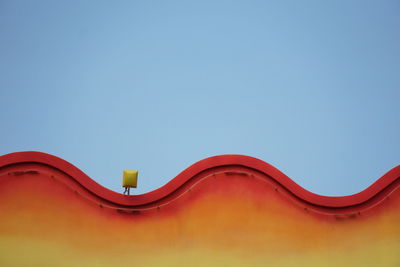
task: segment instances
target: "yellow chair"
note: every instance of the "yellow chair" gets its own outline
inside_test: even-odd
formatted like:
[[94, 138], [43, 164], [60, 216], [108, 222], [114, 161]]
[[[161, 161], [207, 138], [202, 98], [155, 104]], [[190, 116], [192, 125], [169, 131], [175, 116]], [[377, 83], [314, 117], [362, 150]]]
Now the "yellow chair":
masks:
[[123, 173], [123, 178], [122, 185], [125, 189], [124, 194], [127, 193], [129, 196], [130, 192], [130, 188], [137, 188], [138, 170], [124, 170]]

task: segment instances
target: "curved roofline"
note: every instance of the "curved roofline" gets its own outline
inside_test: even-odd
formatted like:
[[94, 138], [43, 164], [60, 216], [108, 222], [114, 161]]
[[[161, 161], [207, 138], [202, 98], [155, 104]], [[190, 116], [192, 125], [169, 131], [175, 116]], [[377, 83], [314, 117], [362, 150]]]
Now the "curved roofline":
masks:
[[112, 203], [126, 207], [132, 207], [146, 205], [157, 202], [170, 196], [176, 192], [191, 180], [196, 179], [200, 173], [222, 167], [237, 166], [261, 173], [280, 185], [296, 198], [309, 204], [322, 208], [334, 209], [351, 207], [364, 204], [376, 196], [382, 193], [387, 188], [395, 183], [400, 181], [400, 166], [397, 166], [389, 171], [364, 190], [356, 194], [344, 196], [324, 196], [313, 193], [303, 188], [279, 170], [271, 165], [259, 159], [253, 157], [241, 155], [223, 155], [210, 157], [199, 161], [187, 168], [178, 175], [163, 186], [153, 191], [139, 195], [123, 195], [108, 189], [100, 185], [75, 166], [67, 161], [55, 156], [46, 153], [33, 151], [28, 151], [24, 152], [16, 152], [0, 156], [0, 168], [21, 163], [32, 163], [49, 166], [66, 174], [78, 183], [88, 191], [94, 195]]

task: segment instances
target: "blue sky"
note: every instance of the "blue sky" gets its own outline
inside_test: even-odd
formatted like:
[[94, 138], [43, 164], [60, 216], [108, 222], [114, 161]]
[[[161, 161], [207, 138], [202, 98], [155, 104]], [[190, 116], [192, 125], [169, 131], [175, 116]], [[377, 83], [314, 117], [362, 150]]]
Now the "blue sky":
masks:
[[190, 165], [206, 157], [223, 154], [244, 154], [259, 158], [278, 168], [307, 190], [324, 195], [345, 195], [355, 193], [365, 188], [386, 172], [400, 163], [400, 5], [398, 1], [66, 1], [2, 1], [0, 5], [0, 119], [1, 131], [0, 154], [28, 150], [36, 150], [54, 154], [74, 164], [99, 183], [113, 190], [121, 192], [122, 169], [139, 169], [139, 187], [134, 193], [143, 193], [160, 187]]

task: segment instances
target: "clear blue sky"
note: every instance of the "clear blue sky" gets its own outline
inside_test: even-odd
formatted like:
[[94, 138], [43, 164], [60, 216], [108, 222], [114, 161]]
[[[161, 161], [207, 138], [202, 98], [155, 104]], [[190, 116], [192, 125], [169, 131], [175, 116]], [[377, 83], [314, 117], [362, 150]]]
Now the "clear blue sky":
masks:
[[147, 192], [163, 185], [191, 164], [206, 157], [222, 154], [244, 154], [259, 158], [277, 167], [306, 189], [323, 195], [343, 195], [355, 193], [365, 188], [386, 172], [400, 163], [400, 1], [62, 1], [12, 1], [0, 0], [0, 123], [1, 131], [0, 154], [28, 150], [38, 150], [56, 155], [74, 164], [99, 183], [113, 190], [122, 192], [120, 184], [123, 169], [139, 169], [139, 188], [134, 193]]

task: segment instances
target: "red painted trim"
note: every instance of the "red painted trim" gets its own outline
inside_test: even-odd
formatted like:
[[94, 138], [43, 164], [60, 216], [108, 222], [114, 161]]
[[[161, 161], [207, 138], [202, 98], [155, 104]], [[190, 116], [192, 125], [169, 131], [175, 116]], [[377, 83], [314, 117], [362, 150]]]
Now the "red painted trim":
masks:
[[213, 169], [234, 167], [238, 167], [258, 172], [279, 184], [296, 198], [308, 205], [312, 205], [320, 208], [327, 209], [349, 208], [362, 205], [366, 203], [371, 199], [380, 194], [388, 194], [384, 191], [390, 186], [397, 186], [400, 181], [400, 166], [395, 167], [384, 175], [374, 183], [364, 190], [356, 194], [347, 196], [334, 197], [318, 195], [304, 189], [276, 168], [269, 164], [256, 158], [242, 155], [224, 155], [207, 158], [196, 163], [186, 169], [165, 185], [151, 192], [140, 195], [125, 196], [110, 190], [98, 184], [79, 169], [70, 163], [62, 159], [52, 155], [40, 152], [27, 151], [29, 152], [16, 152], [0, 156], [0, 168], [15, 164], [24, 163], [31, 163], [49, 166], [66, 174], [94, 195], [108, 202], [126, 207], [132, 207], [148, 205], [159, 202], [177, 192], [188, 182], [200, 176], [197, 175], [206, 171], [212, 173]]

